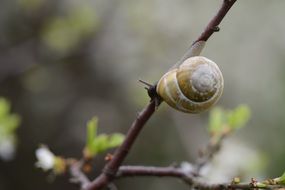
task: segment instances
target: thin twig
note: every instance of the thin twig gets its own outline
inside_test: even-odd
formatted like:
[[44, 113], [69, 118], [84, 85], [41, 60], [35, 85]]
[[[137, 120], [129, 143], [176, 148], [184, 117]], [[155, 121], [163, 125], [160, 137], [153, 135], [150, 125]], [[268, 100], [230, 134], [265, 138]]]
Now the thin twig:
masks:
[[171, 177], [178, 178], [182, 180], [187, 184], [191, 186], [193, 185], [193, 179], [194, 179], [191, 173], [185, 171], [180, 168], [177, 168], [172, 166], [164, 167], [144, 166], [121, 166], [116, 176], [118, 178], [129, 177], [133, 177], [144, 176], [149, 177], [153, 176], [158, 177]]
[[158, 177], [172, 177], [177, 178], [182, 180], [191, 187], [198, 189], [209, 190], [226, 190], [241, 189], [245, 190], [250, 189], [271, 189], [284, 188], [285, 186], [285, 185], [274, 184], [262, 184], [257, 182], [255, 183], [249, 182], [251, 183], [240, 183], [236, 184], [232, 183], [222, 183], [212, 184], [207, 182], [203, 182], [190, 173], [186, 169], [186, 171], [179, 167], [163, 167], [141, 166], [121, 166], [117, 174], [117, 178], [131, 177], [135, 177], [144, 176], [149, 177], [153, 176]]
[[80, 184], [82, 190], [83, 189], [84, 189], [89, 185], [90, 181], [87, 177], [82, 171], [83, 170], [81, 170], [84, 163], [84, 161], [82, 160], [79, 161], [74, 163], [70, 166], [70, 173], [72, 177], [71, 180], [74, 183]]
[[197, 175], [199, 175], [202, 168], [210, 162], [220, 149], [221, 146], [224, 139], [225, 139], [226, 135], [222, 135], [217, 139], [214, 137], [211, 138], [205, 150], [201, 152], [199, 157], [197, 159], [194, 165], [194, 169], [195, 168], [193, 172]]
[[[101, 174], [93, 181], [87, 186], [86, 190], [97, 190], [101, 189], [107, 185], [107, 184], [113, 180], [120, 166], [124, 160], [138, 135], [144, 125], [154, 112], [156, 107], [157, 107], [156, 102], [157, 98], [152, 96], [152, 101], [146, 106], [133, 123], [127, 134], [125, 139], [123, 143], [116, 151], [112, 160], [106, 164]], [[224, 0], [222, 5], [220, 9], [207, 26], [198, 39], [194, 42], [192, 46], [196, 43], [200, 41], [207, 41], [212, 34], [216, 31], [218, 26], [222, 20], [236, 0]], [[192, 54], [191, 52], [190, 50], [190, 54]]]

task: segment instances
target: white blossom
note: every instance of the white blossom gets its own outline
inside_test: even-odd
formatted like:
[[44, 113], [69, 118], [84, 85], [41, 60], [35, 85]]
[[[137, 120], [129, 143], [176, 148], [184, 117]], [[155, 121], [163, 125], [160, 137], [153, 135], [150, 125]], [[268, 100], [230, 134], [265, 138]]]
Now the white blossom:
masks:
[[41, 146], [41, 147], [37, 149], [35, 153], [38, 161], [37, 160], [36, 166], [43, 169], [45, 171], [49, 170], [54, 168], [55, 162], [55, 155], [45, 146]]
[[11, 138], [8, 137], [4, 139], [1, 139], [0, 144], [0, 158], [6, 161], [8, 161], [14, 158], [15, 154], [15, 141]]
[[182, 162], [180, 166], [182, 171], [184, 172], [182, 173], [185, 173], [190, 174], [194, 169], [192, 164], [188, 162]]

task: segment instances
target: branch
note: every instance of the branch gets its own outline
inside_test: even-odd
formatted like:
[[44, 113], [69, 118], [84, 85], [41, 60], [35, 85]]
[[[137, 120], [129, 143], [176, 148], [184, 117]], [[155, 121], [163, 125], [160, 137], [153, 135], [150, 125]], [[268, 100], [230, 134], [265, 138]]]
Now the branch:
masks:
[[[125, 139], [123, 143], [116, 151], [112, 160], [106, 164], [101, 174], [93, 181], [87, 186], [86, 190], [97, 190], [101, 189], [107, 185], [107, 184], [113, 180], [120, 166], [124, 160], [138, 135], [144, 125], [154, 112], [155, 111], [155, 107], [159, 105], [158, 101], [159, 97], [156, 93], [151, 97], [152, 101], [146, 106], [133, 123], [127, 134]], [[197, 40], [193, 43], [191, 47], [194, 47], [197, 42], [202, 41], [207, 41], [212, 34], [217, 31], [217, 27], [220, 23], [229, 10], [236, 0], [224, 0], [222, 5], [220, 9], [210, 22]], [[193, 48], [190, 48], [189, 54], [193, 54]]]
[[185, 170], [180, 167], [158, 167], [136, 166], [121, 166], [117, 174], [117, 178], [130, 177], [135, 177], [144, 176], [149, 177], [153, 176], [158, 177], [172, 177], [177, 178], [182, 180], [191, 187], [195, 189], [212, 190], [226, 190], [241, 189], [245, 190], [252, 189], [271, 189], [284, 188], [284, 185], [274, 184], [259, 183], [253, 179], [250, 183], [223, 183], [211, 184], [206, 182], [202, 182], [199, 180], [193, 175], [192, 175], [190, 171]]

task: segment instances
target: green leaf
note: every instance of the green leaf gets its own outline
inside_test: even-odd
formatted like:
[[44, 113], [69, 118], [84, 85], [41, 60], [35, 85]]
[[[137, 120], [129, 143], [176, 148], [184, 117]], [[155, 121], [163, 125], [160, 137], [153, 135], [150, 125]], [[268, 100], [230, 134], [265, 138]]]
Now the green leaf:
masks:
[[209, 128], [208, 128], [211, 133], [216, 133], [222, 130], [223, 125], [224, 121], [224, 111], [220, 108], [214, 108], [210, 113], [209, 124]]
[[234, 110], [228, 114], [228, 123], [231, 128], [236, 129], [244, 127], [245, 125], [248, 121], [250, 117], [250, 110], [248, 106], [244, 105], [240, 105]]
[[12, 114], [8, 112], [10, 112], [11, 106], [9, 102], [5, 99], [0, 97], [0, 136], [13, 135], [14, 135], [15, 130], [20, 124], [20, 116], [16, 114]]
[[275, 179], [276, 183], [281, 184], [285, 184], [285, 172], [282, 174], [283, 175]]
[[102, 134], [98, 136], [94, 139], [93, 146], [93, 152], [91, 152], [95, 155], [99, 153], [103, 152], [110, 148], [113, 148], [118, 146], [122, 143], [124, 139], [124, 135], [116, 133], [116, 134], [111, 135], [109, 136], [105, 134]]
[[104, 151], [108, 148], [108, 136], [106, 134], [102, 134], [98, 136], [94, 139], [93, 143], [93, 147], [91, 148], [93, 148], [91, 153], [92, 153], [94, 157], [95, 155]]
[[244, 105], [239, 106], [233, 110], [225, 110], [221, 108], [215, 108], [210, 112], [209, 121], [209, 128], [208, 128], [211, 134], [215, 136], [219, 136], [227, 133], [245, 126], [245, 125], [248, 121], [250, 117], [250, 110], [248, 106]]
[[98, 119], [97, 117], [93, 117], [92, 119], [87, 122], [87, 140], [86, 145], [89, 150], [90, 151], [92, 152], [94, 148], [93, 146], [95, 138], [97, 134]]
[[11, 107], [10, 103], [5, 99], [0, 97], [0, 119], [1, 119], [7, 115], [10, 111], [10, 107]]
[[285, 181], [285, 171], [280, 178], [282, 181]]
[[5, 126], [3, 130], [4, 131], [8, 134], [12, 134], [19, 125], [20, 123], [20, 117], [16, 114], [10, 114], [12, 115], [7, 115], [4, 120], [3, 118], [0, 123], [1, 123], [1, 125]]
[[[20, 116], [16, 114], [10, 113], [11, 109], [11, 105], [9, 101], [4, 98], [0, 97], [0, 147], [2, 143], [9, 142], [10, 145], [11, 143], [13, 147], [11, 147], [12, 150], [16, 144], [17, 139], [16, 136], [16, 129], [19, 127], [20, 123]], [[0, 156], [1, 158], [1, 154]]]
[[116, 134], [112, 134], [109, 138], [108, 144], [109, 148], [111, 148], [116, 147], [121, 145], [124, 140], [125, 136], [124, 135], [119, 133], [114, 133]]
[[110, 135], [103, 134], [97, 135], [98, 118], [97, 117], [93, 117], [87, 124], [87, 138], [86, 142], [87, 156], [95, 157], [97, 154], [105, 151], [110, 148], [113, 148], [118, 146], [122, 143], [124, 139], [124, 135], [117, 133]]

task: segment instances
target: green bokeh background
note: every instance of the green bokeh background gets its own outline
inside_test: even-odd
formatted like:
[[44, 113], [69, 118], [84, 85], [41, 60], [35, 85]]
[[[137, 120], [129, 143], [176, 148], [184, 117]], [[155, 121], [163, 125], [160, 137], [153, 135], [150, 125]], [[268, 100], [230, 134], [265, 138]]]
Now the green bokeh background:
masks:
[[[176, 62], [200, 33], [221, 4], [221, 0], [208, 1], [180, 0], [116, 0], [0, 0], [0, 96], [10, 100], [13, 111], [21, 116], [22, 123], [17, 132], [18, 144], [15, 158], [8, 162], [0, 161], [0, 190], [33, 189], [79, 189], [68, 181], [68, 176], [56, 178], [53, 182], [48, 182], [47, 174], [34, 167], [35, 159], [34, 152], [40, 143], [47, 144], [55, 154], [79, 158], [85, 142], [85, 126], [87, 121], [95, 115], [99, 117], [99, 132], [110, 133], [118, 132], [125, 133], [138, 112], [149, 100], [142, 84], [138, 83], [138, 78], [154, 83]], [[258, 170], [258, 177], [275, 177], [281, 175], [285, 168], [284, 158], [285, 110], [285, 55], [285, 32], [284, 13], [285, 1], [252, 0], [237, 2], [221, 24], [221, 30], [212, 36], [202, 54], [215, 61], [220, 67], [224, 75], [225, 85], [224, 93], [218, 105], [230, 109], [242, 103], [249, 105], [252, 111], [252, 116], [247, 128], [242, 129], [231, 138], [236, 144], [240, 142], [259, 154], [263, 164], [256, 163], [256, 167], [247, 171], [248, 176], [255, 177]], [[208, 134], [206, 129], [208, 112], [198, 115], [180, 113], [163, 104], [147, 124], [126, 160], [126, 164], [138, 164], [163, 166], [186, 160], [193, 161], [197, 156], [198, 150], [207, 144]], [[176, 180], [167, 180], [152, 178], [138, 178], [136, 179], [124, 179], [117, 182], [119, 189], [189, 189], [186, 185]], [[104, 163], [103, 155], [96, 157], [93, 177], [99, 173]], [[249, 159], [243, 154], [245, 164]], [[233, 154], [238, 154], [233, 147]]]

